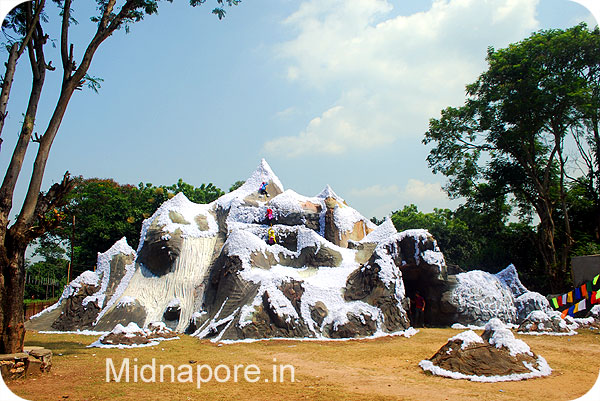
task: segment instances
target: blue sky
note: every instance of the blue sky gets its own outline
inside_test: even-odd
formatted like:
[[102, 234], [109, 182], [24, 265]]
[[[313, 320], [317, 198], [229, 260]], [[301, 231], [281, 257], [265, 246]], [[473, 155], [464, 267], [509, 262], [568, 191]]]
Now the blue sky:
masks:
[[[264, 156], [286, 187], [308, 196], [318, 194], [327, 183], [363, 215], [382, 217], [412, 202], [422, 210], [430, 211], [435, 207], [456, 207], [460, 202], [448, 200], [441, 189], [445, 177], [431, 174], [425, 159], [430, 149], [421, 143], [430, 118], [437, 118], [441, 109], [464, 102], [464, 87], [484, 71], [487, 46], [501, 48], [540, 29], [570, 27], [582, 21], [594, 26], [597, 22], [586, 8], [569, 0], [247, 0], [229, 10], [223, 22], [210, 14], [214, 1], [193, 9], [184, 1], [176, 0], [173, 4], [160, 2], [159, 13], [131, 26], [131, 33], [118, 32], [101, 45], [89, 73], [104, 80], [98, 95], [89, 90], [75, 93], [49, 157], [44, 188], [61, 179], [64, 170], [86, 177], [112, 178], [121, 183], [173, 184], [179, 178], [193, 185], [212, 182], [226, 191], [234, 181], [247, 178]], [[9, 116], [4, 129], [0, 168], [4, 172], [15, 141], [31, 84], [25, 57], [20, 62], [9, 106]], [[95, 27], [89, 20], [95, 1], [76, 0], [73, 7], [78, 24], [70, 31], [76, 54], [80, 56]], [[58, 96], [60, 70], [46, 74], [45, 101], [40, 105], [36, 129], [42, 133]], [[30, 167], [23, 171], [17, 195], [22, 200]], [[49, 44], [47, 58], [60, 67], [60, 57]], [[53, 22], [57, 21], [56, 7], [49, 1], [48, 12]], [[58, 38], [59, 25], [55, 22], [48, 31], [52, 38]], [[31, 166], [36, 144], [31, 145], [26, 165]]]

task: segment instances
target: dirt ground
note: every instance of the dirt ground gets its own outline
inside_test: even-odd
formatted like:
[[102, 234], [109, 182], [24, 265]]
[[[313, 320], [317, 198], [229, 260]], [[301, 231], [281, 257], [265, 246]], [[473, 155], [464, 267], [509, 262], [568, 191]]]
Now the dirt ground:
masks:
[[[595, 384], [600, 368], [600, 333], [581, 329], [579, 335], [565, 337], [543, 336], [516, 336], [528, 343], [532, 350], [546, 359], [554, 372], [548, 377], [515, 382], [481, 383], [437, 377], [424, 373], [418, 365], [420, 360], [429, 358], [451, 337], [457, 334], [458, 330], [425, 328], [411, 338], [395, 337], [340, 342], [290, 341], [278, 340], [220, 345], [187, 336], [151, 347], [131, 349], [109, 349], [85, 348], [97, 338], [79, 335], [26, 333], [26, 345], [39, 345], [54, 351], [53, 367], [49, 374], [33, 379], [19, 380], [7, 383], [14, 393], [28, 400], [235, 400], [466, 400], [571, 400], [583, 395]], [[196, 369], [205, 363], [224, 381], [228, 369], [231, 376], [229, 382], [219, 382], [214, 379], [197, 387]], [[134, 371], [141, 371], [144, 364], [152, 364], [153, 357], [156, 365], [156, 382], [143, 382], [140, 375], [134, 383]], [[125, 358], [129, 358], [130, 383], [114, 382], [114, 374], [118, 374]], [[260, 378], [250, 370], [248, 377], [257, 382], [251, 383], [244, 380], [243, 371], [252, 363], [260, 368]], [[159, 366], [168, 364], [175, 366], [174, 382], [170, 382], [172, 372], [165, 367], [162, 383], [159, 376]], [[194, 370], [193, 383], [177, 381], [179, 373], [184, 372], [181, 380], [190, 379], [188, 368], [179, 365], [189, 365]], [[116, 373], [109, 372], [110, 383], [106, 381], [107, 358], [112, 358]], [[237, 383], [233, 378], [236, 365], [241, 365]], [[151, 379], [151, 371], [148, 366], [144, 372], [146, 379]], [[289, 367], [282, 369], [281, 365], [293, 365], [294, 383]], [[201, 377], [206, 380], [209, 370], [202, 370]], [[277, 382], [272, 381], [275, 365]]]

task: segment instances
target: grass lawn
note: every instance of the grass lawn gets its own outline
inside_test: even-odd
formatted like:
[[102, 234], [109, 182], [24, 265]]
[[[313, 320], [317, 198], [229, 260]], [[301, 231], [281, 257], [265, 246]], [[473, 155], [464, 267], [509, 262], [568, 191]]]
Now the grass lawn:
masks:
[[[27, 331], [26, 344], [42, 346], [54, 351], [53, 366], [50, 373], [36, 379], [18, 380], [6, 384], [18, 395], [29, 400], [207, 400], [457, 400], [469, 399], [490, 400], [571, 400], [584, 394], [595, 384], [600, 368], [600, 336], [597, 331], [581, 330], [579, 335], [566, 337], [544, 336], [516, 336], [529, 344], [532, 350], [546, 359], [553, 370], [552, 376], [516, 382], [482, 383], [442, 378], [425, 374], [418, 365], [420, 360], [429, 358], [451, 337], [457, 334], [458, 330], [425, 328], [411, 338], [397, 337], [339, 342], [275, 340], [221, 345], [187, 336], [151, 347], [128, 349], [85, 348], [97, 337], [66, 334], [42, 334]], [[228, 382], [209, 381], [198, 388], [195, 381], [197, 365], [207, 364], [214, 370], [219, 364], [227, 365], [232, 377]], [[125, 357], [130, 361], [130, 383], [106, 381], [106, 358], [112, 358], [117, 374]], [[133, 382], [134, 369], [152, 362], [153, 357], [157, 367], [156, 383]], [[190, 365], [194, 370], [193, 383], [177, 383], [179, 365]], [[283, 381], [272, 382], [273, 366], [290, 365], [294, 367], [295, 381], [291, 382], [290, 368], [284, 369]], [[253, 364], [261, 369], [260, 379], [256, 374], [248, 376], [258, 381], [251, 383], [243, 377], [244, 368]], [[175, 382], [170, 382], [170, 371], [166, 369], [163, 383], [159, 379], [160, 364], [175, 366]], [[233, 381], [234, 365], [244, 365], [238, 369], [238, 382]], [[219, 371], [221, 379], [226, 378], [226, 369]], [[209, 371], [204, 370], [201, 377], [206, 378]], [[149, 368], [144, 377], [151, 378]]]

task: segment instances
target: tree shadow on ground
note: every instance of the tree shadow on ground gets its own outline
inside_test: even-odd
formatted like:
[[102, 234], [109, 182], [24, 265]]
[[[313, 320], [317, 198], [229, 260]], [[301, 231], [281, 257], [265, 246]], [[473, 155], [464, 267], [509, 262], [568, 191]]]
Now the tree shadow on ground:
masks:
[[51, 350], [54, 356], [69, 355], [80, 354], [85, 351], [90, 349], [86, 348], [89, 342], [65, 341], [45, 341], [34, 340], [30, 341], [26, 341], [24, 346], [39, 346]]

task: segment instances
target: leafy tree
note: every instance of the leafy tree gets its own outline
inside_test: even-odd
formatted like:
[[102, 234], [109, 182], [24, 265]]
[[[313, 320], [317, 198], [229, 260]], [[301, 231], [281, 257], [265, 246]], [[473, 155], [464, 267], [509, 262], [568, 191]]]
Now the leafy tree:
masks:
[[31, 264], [27, 262], [26, 267], [27, 278], [25, 286], [25, 300], [31, 297], [39, 299], [45, 299], [53, 296], [53, 290], [58, 289], [60, 292], [67, 281], [68, 262], [65, 249], [60, 238], [47, 233], [37, 240], [38, 244], [33, 254], [34, 257], [41, 258], [41, 260]]
[[[488, 202], [496, 196], [511, 201], [521, 216], [530, 216], [533, 210], [539, 219], [537, 247], [545, 271], [554, 290], [559, 290], [567, 280], [568, 256], [573, 243], [567, 200], [567, 153], [564, 142], [570, 130], [591, 119], [592, 93], [598, 88], [598, 74], [589, 73], [597, 70], [600, 59], [600, 30], [590, 31], [582, 24], [567, 30], [553, 30], [541, 31], [520, 42], [500, 50], [489, 48], [487, 57], [488, 68], [475, 83], [467, 86], [467, 99], [464, 106], [457, 108], [449, 107], [442, 111], [440, 119], [432, 119], [423, 143], [434, 143], [427, 160], [434, 172], [441, 172], [450, 179], [446, 189], [450, 196]], [[558, 238], [557, 221], [563, 223], [560, 228], [562, 237]], [[491, 189], [487, 195], [481, 192], [482, 188]], [[559, 212], [564, 218], [556, 220]]]
[[203, 184], [199, 187], [196, 188], [191, 185], [186, 183], [180, 178], [177, 183], [168, 187], [162, 187], [170, 193], [175, 194], [182, 192], [190, 201], [198, 203], [209, 203], [216, 199], [225, 193], [211, 183], [207, 184]]
[[598, 235], [597, 219], [598, 217], [596, 192], [588, 183], [579, 180], [571, 184], [567, 196], [570, 211], [569, 215], [573, 229], [572, 236], [573, 234], [574, 245], [571, 254], [577, 256], [595, 254], [600, 254], [600, 239]]
[[[38, 105], [42, 95], [46, 71], [55, 69], [51, 62], [46, 60], [44, 47], [48, 44], [49, 38], [44, 29], [45, 0], [37, 0], [19, 5], [9, 16], [9, 24], [2, 26], [16, 36], [17, 47], [16, 56], [26, 48], [32, 75], [32, 87], [21, 130], [0, 189], [0, 353], [14, 353], [22, 350], [25, 330], [23, 322], [24, 264], [24, 254], [29, 243], [59, 224], [60, 220], [53, 214], [53, 210], [65, 204], [67, 195], [74, 184], [67, 172], [62, 181], [54, 185], [45, 193], [40, 192], [46, 165], [51, 148], [73, 94], [85, 85], [96, 87], [96, 83], [88, 74], [93, 58], [103, 42], [119, 29], [129, 30], [131, 25], [142, 20], [145, 16], [157, 13], [159, 0], [96, 0], [98, 13], [90, 19], [97, 24], [97, 29], [88, 43], [80, 60], [76, 60], [69, 36], [73, 22], [72, 13], [72, 0], [53, 0], [59, 9], [61, 20], [59, 47], [61, 56], [62, 82], [54, 110], [41, 135], [33, 134]], [[38, 145], [27, 192], [22, 207], [14, 223], [10, 224], [9, 217], [13, 204], [14, 190], [21, 171], [27, 149], [32, 140]], [[8, 100], [9, 87], [17, 59], [9, 59], [15, 52], [11, 50], [0, 96], [0, 111], [6, 116], [2, 103]], [[225, 15], [224, 5], [237, 5], [239, 0], [216, 0], [217, 6], [213, 11], [220, 19]], [[190, 0], [192, 6], [203, 4], [206, 0]]]

